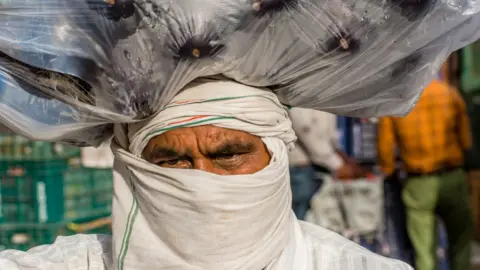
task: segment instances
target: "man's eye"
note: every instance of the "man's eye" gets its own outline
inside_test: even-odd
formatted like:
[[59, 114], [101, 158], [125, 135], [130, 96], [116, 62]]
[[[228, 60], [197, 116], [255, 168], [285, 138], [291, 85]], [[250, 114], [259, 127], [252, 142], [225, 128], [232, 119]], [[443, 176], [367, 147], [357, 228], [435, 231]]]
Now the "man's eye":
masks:
[[161, 166], [164, 165], [173, 166], [178, 164], [179, 163], [179, 159], [169, 159], [171, 160], [167, 160], [161, 161], [157, 164]]
[[180, 161], [177, 159], [172, 159], [174, 160], [170, 160], [166, 161], [166, 164], [171, 165], [175, 165]]
[[191, 168], [192, 164], [192, 162], [187, 158], [178, 158], [174, 159], [162, 160], [156, 163], [154, 163], [158, 166], [168, 168], [182, 168], [186, 169], [187, 168]]
[[240, 155], [238, 154], [217, 154], [219, 155], [215, 155], [215, 159], [220, 160], [226, 160], [235, 158]]

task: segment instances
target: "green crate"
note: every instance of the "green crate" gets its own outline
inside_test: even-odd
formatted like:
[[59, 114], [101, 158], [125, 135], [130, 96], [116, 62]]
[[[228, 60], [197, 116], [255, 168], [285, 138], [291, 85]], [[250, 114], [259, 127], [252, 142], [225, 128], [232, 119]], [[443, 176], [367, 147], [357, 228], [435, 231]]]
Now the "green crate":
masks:
[[63, 198], [62, 189], [62, 181], [63, 175], [69, 166], [68, 159], [41, 161], [0, 161], [0, 222], [31, 223], [40, 223], [57, 222], [62, 220], [61, 203]]
[[60, 235], [67, 235], [67, 231], [65, 225], [55, 225], [57, 224], [49, 225], [25, 224], [5, 224], [0, 226], [0, 250], [10, 249], [21, 250], [25, 251], [32, 248], [40, 245], [51, 244], [55, 241], [56, 237]]
[[76, 220], [98, 216], [109, 215], [111, 212], [111, 205], [113, 190], [113, 174], [111, 169], [80, 168], [67, 171], [64, 177], [64, 209], [65, 213], [64, 218], [67, 220]]
[[92, 217], [109, 215], [111, 211], [111, 205], [113, 178], [111, 169], [93, 169], [72, 167], [72, 164], [78, 164], [78, 159], [64, 159], [62, 160], [53, 160], [41, 162], [37, 161], [0, 161], [0, 223], [53, 223], [70, 221]]
[[29, 140], [19, 135], [7, 134], [0, 134], [0, 160], [12, 161], [15, 160], [32, 160], [39, 161], [75, 157], [79, 157], [81, 154], [80, 148], [72, 146], [56, 143]]
[[462, 49], [461, 54], [461, 64], [462, 62], [460, 80], [462, 92], [468, 94], [480, 91], [480, 41], [476, 42]]
[[[50, 224], [13, 224], [6, 224], [0, 225], [0, 251], [7, 249], [21, 250], [25, 251], [38, 246], [43, 245], [52, 244], [58, 236], [68, 236], [76, 234], [76, 231], [71, 229], [71, 227], [79, 226], [79, 224], [64, 223]], [[80, 232], [84, 234], [104, 234], [111, 235], [111, 223], [109, 224], [101, 223], [97, 226], [93, 223], [93, 228], [92, 226], [87, 230]], [[95, 220], [85, 220], [85, 222], [95, 222]], [[104, 219], [103, 217], [99, 219]]]

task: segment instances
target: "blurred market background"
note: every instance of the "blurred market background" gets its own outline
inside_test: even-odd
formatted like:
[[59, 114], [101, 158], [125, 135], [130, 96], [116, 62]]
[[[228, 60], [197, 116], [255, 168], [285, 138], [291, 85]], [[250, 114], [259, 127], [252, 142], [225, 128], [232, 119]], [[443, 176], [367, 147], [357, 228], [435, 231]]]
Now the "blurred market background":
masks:
[[[480, 123], [480, 40], [473, 44], [452, 54], [443, 66], [438, 75], [438, 79], [443, 80], [458, 90], [466, 103], [473, 142], [473, 148], [465, 154], [465, 166], [468, 171], [471, 204], [474, 223], [474, 237], [471, 262], [473, 270], [480, 270]], [[383, 211], [382, 224], [378, 228], [379, 232], [368, 233], [350, 238], [367, 248], [377, 253], [402, 260], [414, 266], [414, 251], [407, 233], [404, 208], [401, 196], [401, 182], [405, 180], [407, 175], [401, 168], [401, 161], [397, 152], [398, 168], [395, 178], [400, 181], [383, 181]], [[377, 130], [379, 119], [359, 119], [343, 117], [337, 117], [337, 126], [339, 134], [339, 143], [345, 153], [354, 158], [356, 162], [374, 172], [379, 173], [377, 150]], [[439, 262], [438, 269], [449, 270], [447, 235], [440, 219], [438, 220], [438, 244], [437, 253]]]
[[55, 143], [32, 141], [11, 133], [3, 129], [0, 139], [0, 251], [4, 249], [13, 249], [26, 250], [39, 245], [52, 243], [57, 236], [81, 233], [96, 233], [111, 234], [111, 209], [113, 178], [112, 172], [113, 156], [108, 144], [103, 145], [99, 148], [88, 148], [82, 149]]
[[[4, 249], [15, 249], [26, 250], [35, 246], [52, 243], [57, 236], [81, 233], [111, 233], [112, 172], [113, 158], [108, 143], [97, 149], [89, 148], [81, 149], [56, 143], [31, 141], [2, 129], [0, 135], [0, 251]], [[470, 169], [471, 201], [475, 223], [475, 239], [480, 242], [480, 41], [451, 55], [439, 74], [442, 79], [459, 89], [467, 105], [474, 142], [473, 150], [467, 154], [467, 164]], [[394, 184], [385, 182], [383, 188], [385, 213], [381, 233], [359, 235], [358, 242], [372, 251], [411, 262], [413, 253], [404, 227], [398, 225], [405, 222], [401, 212], [401, 200]], [[337, 122], [342, 150], [362, 165], [376, 171], [376, 131], [377, 119], [358, 119], [338, 117]], [[446, 236], [439, 222], [439, 242], [438, 255], [441, 261], [440, 269], [445, 270], [449, 268], [446, 258]], [[480, 245], [474, 243], [474, 253], [471, 262], [480, 270]]]

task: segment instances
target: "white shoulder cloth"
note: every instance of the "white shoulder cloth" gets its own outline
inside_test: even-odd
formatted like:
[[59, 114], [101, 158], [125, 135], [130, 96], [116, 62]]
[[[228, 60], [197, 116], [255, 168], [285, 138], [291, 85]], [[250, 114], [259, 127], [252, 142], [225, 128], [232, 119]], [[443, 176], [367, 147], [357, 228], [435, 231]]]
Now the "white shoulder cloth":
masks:
[[[293, 254], [287, 250], [283, 255], [281, 261], [301, 259], [305, 270], [414, 270], [409, 266], [402, 262], [376, 255], [335, 233], [309, 223], [295, 221], [295, 237], [292, 243], [295, 247]], [[26, 252], [8, 250], [0, 252], [0, 269], [5, 270], [113, 270], [111, 238], [107, 236], [87, 235], [77, 235], [69, 237], [61, 237], [52, 245], [39, 247]], [[152, 265], [150, 269], [163, 270]], [[307, 251], [302, 254], [298, 251]], [[293, 270], [299, 270], [296, 266]]]

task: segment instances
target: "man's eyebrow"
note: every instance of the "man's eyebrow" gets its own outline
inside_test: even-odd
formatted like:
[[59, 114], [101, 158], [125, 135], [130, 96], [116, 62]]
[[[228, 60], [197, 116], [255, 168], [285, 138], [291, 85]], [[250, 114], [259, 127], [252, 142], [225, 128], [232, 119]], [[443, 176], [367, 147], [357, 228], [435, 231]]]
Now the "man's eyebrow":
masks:
[[181, 156], [181, 154], [175, 150], [171, 148], [156, 146], [147, 154], [147, 158], [150, 159], [161, 158], [176, 157]]
[[235, 141], [228, 141], [221, 144], [213, 149], [210, 149], [208, 152], [209, 155], [222, 154], [228, 154], [243, 153], [250, 152], [255, 149], [255, 145], [252, 143], [247, 143]]

